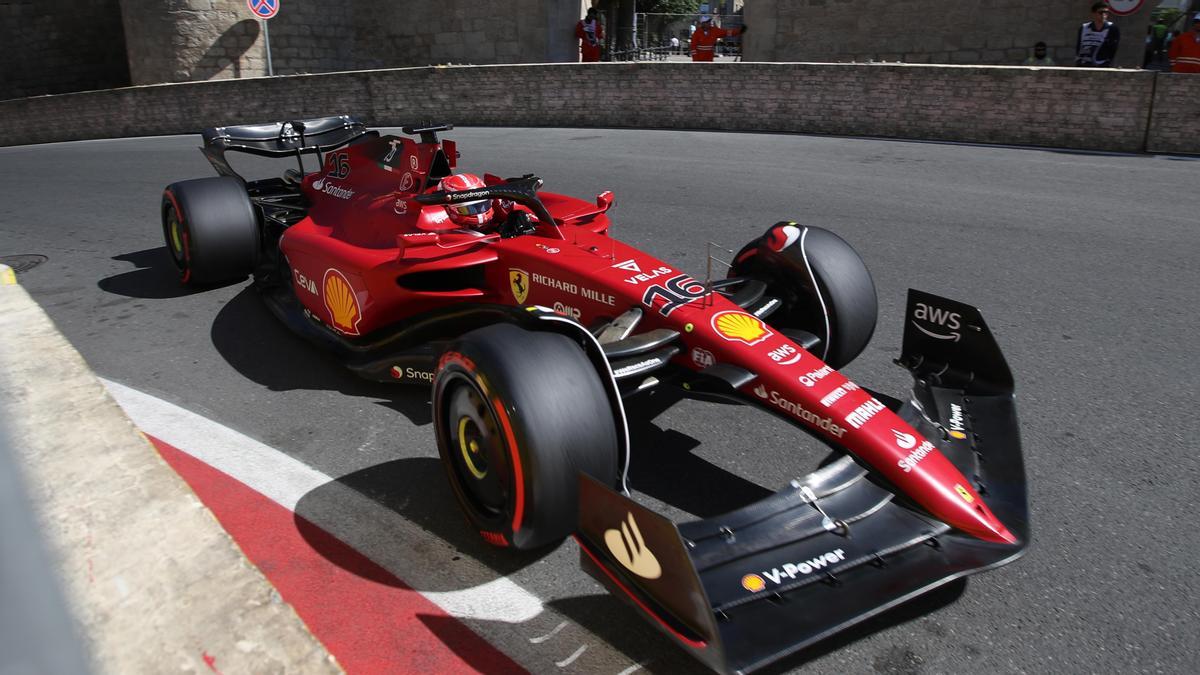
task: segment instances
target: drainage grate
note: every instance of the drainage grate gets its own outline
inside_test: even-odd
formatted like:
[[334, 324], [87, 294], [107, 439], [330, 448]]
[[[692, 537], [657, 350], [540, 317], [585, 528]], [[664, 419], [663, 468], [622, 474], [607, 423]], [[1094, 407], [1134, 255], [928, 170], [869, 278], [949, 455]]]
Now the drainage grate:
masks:
[[0, 256], [0, 264], [6, 265], [11, 268], [17, 275], [28, 271], [48, 260], [47, 256], [35, 254], [19, 254], [21, 255]]

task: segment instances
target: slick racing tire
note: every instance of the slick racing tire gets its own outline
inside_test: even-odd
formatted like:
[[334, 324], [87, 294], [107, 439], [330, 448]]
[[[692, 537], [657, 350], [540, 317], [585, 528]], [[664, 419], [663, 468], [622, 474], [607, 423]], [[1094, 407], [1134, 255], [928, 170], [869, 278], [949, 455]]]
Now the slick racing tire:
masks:
[[184, 284], [212, 284], [243, 279], [253, 271], [258, 258], [260, 237], [256, 214], [242, 182], [233, 177], [224, 176], [176, 182], [164, 189], [161, 211], [164, 240]]
[[821, 341], [813, 351], [833, 368], [841, 368], [858, 356], [869, 342], [876, 326], [878, 307], [875, 287], [867, 267], [853, 248], [836, 234], [821, 228], [782, 222], [773, 226], [761, 237], [752, 241], [739, 251], [730, 270], [730, 277], [747, 277], [767, 283], [767, 295], [780, 299], [784, 305], [768, 317], [769, 323], [782, 329], [799, 329], [815, 334]]
[[616, 485], [619, 444], [613, 412], [597, 373], [578, 344], [558, 333], [528, 331], [510, 324], [499, 324], [470, 332], [451, 344], [440, 360], [433, 391], [434, 422], [440, 455], [454, 493], [470, 524], [491, 544], [525, 550], [559, 542], [576, 530], [578, 517], [578, 472], [583, 471], [607, 485]]

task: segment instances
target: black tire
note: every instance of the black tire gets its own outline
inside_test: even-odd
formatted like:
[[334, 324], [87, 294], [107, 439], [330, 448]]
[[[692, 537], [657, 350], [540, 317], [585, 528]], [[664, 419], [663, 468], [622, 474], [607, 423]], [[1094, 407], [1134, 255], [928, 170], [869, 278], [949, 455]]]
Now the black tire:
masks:
[[260, 241], [258, 221], [244, 184], [235, 177], [223, 176], [177, 182], [164, 189], [161, 208], [163, 236], [184, 284], [212, 284], [243, 279], [253, 271], [259, 255]]
[[576, 530], [578, 518], [578, 471], [583, 471], [608, 485], [616, 485], [619, 443], [613, 413], [599, 377], [580, 347], [561, 334], [529, 331], [510, 324], [497, 324], [465, 334], [444, 352], [435, 378], [433, 397], [434, 421], [440, 455], [456, 497], [471, 525], [491, 544], [527, 550], [558, 542]]
[[784, 305], [769, 317], [769, 323], [782, 329], [801, 329], [817, 335], [822, 341], [815, 350], [824, 361], [835, 368], [841, 368], [858, 356], [872, 337], [877, 321], [878, 305], [875, 287], [867, 267], [853, 248], [836, 234], [821, 228], [782, 222], [773, 226], [762, 236], [746, 245], [736, 256], [730, 272], [730, 277], [749, 277], [767, 283], [767, 294], [780, 299]]

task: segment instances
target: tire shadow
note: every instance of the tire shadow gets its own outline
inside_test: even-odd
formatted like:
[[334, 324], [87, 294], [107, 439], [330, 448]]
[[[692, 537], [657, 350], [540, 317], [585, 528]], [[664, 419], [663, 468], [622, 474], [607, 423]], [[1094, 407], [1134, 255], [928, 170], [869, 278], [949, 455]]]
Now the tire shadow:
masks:
[[108, 293], [132, 298], [149, 299], [167, 299], [184, 297], [206, 292], [218, 288], [244, 283], [244, 280], [204, 286], [186, 286], [180, 282], [179, 274], [166, 246], [113, 256], [111, 260], [132, 263], [137, 269], [101, 279], [97, 284], [100, 289]]
[[[412, 458], [391, 461], [346, 475], [308, 492], [297, 503], [294, 511], [296, 527], [307, 543], [327, 560], [356, 575], [385, 585], [415, 588], [420, 591], [451, 591], [494, 581], [497, 576], [507, 576], [541, 559], [557, 547], [552, 546], [532, 551], [499, 548], [489, 545], [460, 517], [453, 517], [461, 512], [448, 483], [440, 460], [433, 458]], [[426, 549], [431, 536], [449, 546], [456, 556], [470, 557], [488, 570], [488, 575], [477, 578], [464, 578], [459, 574], [450, 585], [412, 584], [407, 571], [420, 568], [413, 560], [413, 547]]]
[[658, 427], [653, 420], [684, 398], [679, 392], [669, 387], [650, 391], [631, 401], [626, 408], [632, 449], [629, 474], [630, 489], [644, 494], [699, 518], [707, 518], [731, 511], [772, 495], [772, 491], [693, 454], [701, 442], [674, 429]]

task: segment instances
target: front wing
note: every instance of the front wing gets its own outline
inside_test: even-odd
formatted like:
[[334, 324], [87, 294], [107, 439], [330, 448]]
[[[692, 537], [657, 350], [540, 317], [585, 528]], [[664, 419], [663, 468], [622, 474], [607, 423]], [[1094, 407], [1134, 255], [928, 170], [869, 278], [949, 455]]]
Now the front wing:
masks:
[[[718, 672], [753, 671], [908, 600], [964, 576], [1012, 562], [1024, 552], [1029, 536], [1026, 482], [1017, 427], [1011, 373], [976, 308], [910, 290], [902, 363], [914, 376], [913, 397], [896, 411], [936, 444], [975, 485], [985, 502], [1019, 539], [1015, 545], [988, 543], [953, 529], [924, 512], [886, 482], [847, 456], [793, 482], [771, 497], [721, 516], [678, 525], [584, 475], [580, 475], [580, 524], [578, 536], [583, 567], [688, 652]], [[929, 337], [917, 321], [921, 306], [932, 304], [957, 312], [964, 327], [956, 341]]]

